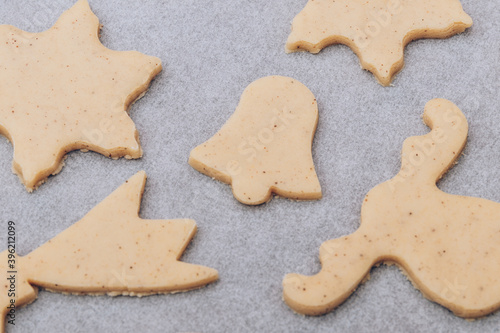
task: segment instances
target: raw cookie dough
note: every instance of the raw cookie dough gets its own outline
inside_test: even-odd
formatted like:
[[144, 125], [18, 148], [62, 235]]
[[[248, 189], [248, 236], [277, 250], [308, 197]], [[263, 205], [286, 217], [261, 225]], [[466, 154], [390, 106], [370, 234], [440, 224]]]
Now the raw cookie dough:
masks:
[[388, 86], [397, 72], [401, 70], [404, 64], [404, 47], [413, 40], [424, 38], [447, 38], [462, 32], [472, 25], [472, 20], [463, 10], [459, 0], [339, 0], [335, 1], [327, 0], [309, 0], [306, 6], [293, 20], [292, 31], [286, 44], [286, 52], [292, 52], [302, 50], [317, 53], [326, 46], [339, 43], [349, 46], [359, 57], [362, 68], [371, 71], [383, 86]]
[[142, 154], [135, 125], [127, 113], [128, 106], [146, 92], [151, 80], [161, 71], [161, 62], [159, 58], [147, 56], [135, 51], [121, 52], [109, 50], [100, 43], [98, 34], [100, 29], [98, 18], [92, 13], [87, 0], [80, 0], [69, 10], [65, 12], [51, 29], [40, 33], [29, 33], [7, 25], [0, 26], [0, 90], [2, 94], [0, 101], [0, 133], [6, 136], [14, 145], [13, 171], [19, 175], [27, 190], [31, 192], [51, 175], [59, 172], [63, 165], [63, 157], [70, 151], [79, 149], [95, 151], [111, 158], [140, 158]]
[[287, 198], [302, 200], [321, 199], [321, 188], [314, 167], [311, 151], [311, 147], [318, 120], [318, 110], [315, 97], [309, 89], [298, 81], [291, 78], [278, 76], [269, 76], [258, 80], [249, 85], [242, 94], [240, 102], [233, 115], [220, 130], [211, 139], [192, 150], [188, 163], [198, 171], [232, 186], [233, 193], [236, 199], [247, 205], [258, 205], [271, 199], [272, 192]]
[[396, 263], [425, 297], [449, 309], [459, 317], [474, 318], [487, 315], [500, 307], [500, 204], [483, 199], [447, 194], [438, 189], [436, 183], [448, 169], [452, 167], [465, 145], [468, 131], [467, 120], [457, 106], [447, 100], [433, 99], [425, 106], [424, 121], [433, 130], [426, 135], [408, 138], [403, 145], [401, 171], [392, 179], [373, 188], [365, 198], [362, 207], [360, 228], [353, 234], [323, 243], [320, 250], [320, 259], [323, 267], [319, 274], [309, 277], [293, 274], [286, 276], [283, 283], [285, 301], [296, 312], [311, 315], [319, 315], [330, 311], [344, 301], [369, 275], [370, 268], [381, 262]]
[[[0, 296], [0, 304], [2, 308], [2, 319], [8, 314], [11, 299], [15, 299], [15, 306], [19, 307], [30, 303], [36, 299], [38, 290], [37, 286], [53, 291], [75, 294], [98, 294], [139, 296], [184, 291], [201, 287], [218, 279], [217, 271], [207, 267], [184, 263], [178, 260], [196, 232], [195, 221], [186, 219], [174, 220], [143, 220], [138, 215], [146, 178], [145, 172], [139, 172], [94, 208], [81, 220], [26, 256], [20, 257], [15, 254], [12, 247], [0, 254], [0, 269], [3, 273], [2, 277], [15, 275], [15, 297], [9, 297], [10, 281], [5, 279]], [[14, 262], [8, 262], [9, 253], [15, 255]]]

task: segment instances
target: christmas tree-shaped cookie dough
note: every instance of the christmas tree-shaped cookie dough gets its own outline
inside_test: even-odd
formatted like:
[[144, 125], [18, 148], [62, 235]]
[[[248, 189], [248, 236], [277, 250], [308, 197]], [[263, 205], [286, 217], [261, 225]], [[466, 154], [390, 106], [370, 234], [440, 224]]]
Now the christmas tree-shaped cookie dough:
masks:
[[0, 254], [0, 269], [7, 278], [0, 294], [0, 302], [3, 319], [9, 314], [11, 304], [18, 307], [31, 303], [37, 296], [38, 286], [52, 291], [73, 294], [97, 294], [141, 296], [153, 294], [170, 293], [195, 289], [217, 280], [218, 274], [216, 270], [206, 267], [180, 262], [179, 258], [196, 232], [196, 223], [192, 220], [142, 220], [138, 215], [146, 178], [145, 172], [140, 172], [131, 178], [92, 210], [81, 220], [40, 247], [24, 257], [17, 257], [12, 246]]
[[7, 25], [0, 26], [0, 93], [0, 133], [9, 138], [14, 147], [13, 171], [18, 174], [28, 191], [32, 191], [50, 176], [61, 171], [65, 154], [73, 150], [91, 150], [113, 158], [140, 158], [142, 154], [135, 125], [128, 115], [127, 110], [130, 104], [145, 93], [151, 80], [161, 71], [161, 60], [133, 51], [122, 52], [109, 50], [100, 43], [98, 34], [100, 27], [98, 18], [92, 13], [87, 0], [79, 0], [72, 8], [64, 13], [50, 30], [39, 33], [29, 33]]
[[235, 112], [222, 128], [211, 139], [192, 150], [188, 163], [197, 170], [209, 176], [231, 185], [235, 198], [244, 204], [257, 205], [270, 200], [272, 193], [288, 198], [300, 200], [321, 199], [321, 189], [314, 167], [311, 151], [311, 147], [318, 120], [318, 110], [315, 97], [309, 89], [298, 81], [288, 77], [270, 76], [258, 80], [249, 85], [242, 94], [240, 102]]
[[286, 52], [293, 52], [301, 50], [317, 53], [326, 46], [339, 43], [349, 46], [358, 56], [363, 68], [373, 73], [381, 84], [385, 86], [390, 85], [394, 75], [403, 68], [404, 60], [404, 47], [413, 40], [424, 38], [447, 38], [462, 32], [472, 25], [472, 19], [464, 12], [459, 0], [335, 0], [309, 0], [306, 6], [293, 20], [292, 31], [286, 44]]
[[467, 120], [457, 106], [447, 100], [434, 99], [425, 106], [424, 121], [433, 130], [426, 135], [408, 138], [403, 145], [401, 170], [396, 177], [372, 189], [364, 199], [361, 214], [361, 227], [351, 235], [325, 242], [320, 248], [320, 259], [323, 267], [320, 273], [310, 277], [293, 274], [286, 276], [283, 283], [285, 301], [297, 312], [310, 315], [318, 315], [328, 312], [343, 302], [367, 277], [371, 268], [381, 262], [396, 263], [426, 298], [438, 303], [464, 318], [474, 318], [487, 315], [500, 307], [500, 204], [484, 199], [447, 194], [438, 189], [436, 183], [447, 170], [453, 166], [465, 145], [468, 131]]

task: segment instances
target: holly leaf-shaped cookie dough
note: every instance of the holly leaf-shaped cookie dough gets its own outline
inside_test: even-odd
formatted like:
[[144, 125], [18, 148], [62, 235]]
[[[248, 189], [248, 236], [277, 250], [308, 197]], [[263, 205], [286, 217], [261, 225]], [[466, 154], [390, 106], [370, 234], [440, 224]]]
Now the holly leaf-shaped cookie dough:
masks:
[[9, 314], [12, 302], [17, 308], [30, 303], [36, 299], [38, 290], [37, 286], [53, 291], [74, 294], [97, 294], [143, 296], [152, 294], [171, 293], [199, 288], [218, 279], [217, 271], [207, 267], [180, 262], [179, 258], [196, 232], [196, 223], [192, 220], [143, 220], [138, 215], [146, 178], [145, 172], [139, 172], [109, 196], [78, 222], [26, 256], [16, 257], [15, 248], [11, 246], [0, 254], [0, 270], [7, 279], [1, 284], [0, 301], [2, 308], [2, 318]]
[[142, 154], [137, 131], [127, 112], [129, 105], [146, 92], [150, 82], [161, 70], [161, 62], [158, 58], [147, 56], [135, 51], [122, 52], [109, 50], [100, 43], [98, 34], [100, 27], [98, 19], [92, 12], [86, 0], [80, 0], [69, 10], [64, 13], [50, 30], [39, 33], [29, 33], [7, 25], [0, 26], [0, 133], [9, 138], [14, 147], [13, 171], [18, 174], [28, 191], [32, 191], [50, 175], [58, 173], [63, 165], [62, 160], [67, 152], [78, 149], [95, 151], [112, 158], [140, 158]]
[[353, 234], [323, 243], [320, 250], [320, 259], [323, 267], [320, 273], [310, 277], [292, 274], [284, 278], [284, 299], [295, 311], [310, 315], [318, 315], [328, 312], [343, 302], [367, 277], [371, 268], [381, 262], [396, 263], [425, 297], [448, 308], [458, 316], [469, 318], [482, 317], [500, 308], [500, 204], [488, 200], [444, 193], [435, 184], [448, 169], [454, 165], [465, 145], [468, 131], [467, 120], [457, 106], [447, 100], [435, 99], [426, 104], [423, 121], [433, 130], [426, 135], [408, 138], [403, 145], [401, 171], [392, 179], [373, 188], [365, 198], [362, 207], [360, 228]]
[[311, 147], [318, 120], [318, 110], [315, 97], [305, 85], [291, 78], [278, 76], [270, 76], [258, 80], [250, 84], [243, 93], [238, 107], [232, 116], [221, 129], [211, 139], [192, 150], [189, 160], [191, 166], [202, 173], [231, 185], [235, 198], [244, 204], [257, 205], [270, 200], [273, 193], [289, 198], [300, 200], [321, 199], [321, 188], [315, 170], [311, 152]]
[[401, 70], [404, 64], [404, 47], [413, 40], [424, 38], [447, 38], [462, 32], [472, 25], [472, 19], [464, 12], [459, 0], [309, 0], [306, 6], [293, 20], [292, 31], [286, 44], [286, 52], [293, 52], [301, 50], [317, 53], [326, 46], [339, 43], [349, 46], [359, 57], [362, 68], [371, 71], [383, 86], [388, 86], [397, 72]]

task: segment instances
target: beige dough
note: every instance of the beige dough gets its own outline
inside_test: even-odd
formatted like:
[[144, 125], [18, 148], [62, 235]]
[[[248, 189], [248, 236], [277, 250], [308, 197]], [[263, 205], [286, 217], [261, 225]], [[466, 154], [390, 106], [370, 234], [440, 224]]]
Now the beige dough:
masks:
[[339, 43], [349, 46], [359, 57], [362, 68], [371, 71], [383, 86], [389, 86], [394, 75], [403, 68], [404, 47], [413, 40], [424, 38], [447, 38], [462, 32], [472, 25], [472, 20], [463, 10], [459, 0], [335, 0], [309, 0], [306, 6], [293, 20], [292, 30], [286, 45], [286, 52], [292, 52], [302, 50], [317, 53], [326, 46]]
[[318, 110], [315, 97], [309, 89], [298, 81], [288, 77], [270, 76], [258, 80], [249, 85], [242, 94], [240, 102], [234, 114], [221, 129], [211, 139], [192, 150], [188, 163], [198, 171], [232, 186], [233, 193], [236, 199], [247, 205], [257, 205], [270, 200], [272, 193], [288, 198], [300, 200], [320, 199], [322, 195], [320, 186], [314, 167], [311, 151], [311, 147], [318, 120]]
[[63, 157], [70, 151], [79, 149], [95, 151], [111, 158], [140, 158], [142, 154], [135, 125], [127, 113], [128, 106], [146, 91], [150, 82], [161, 70], [161, 62], [158, 58], [147, 56], [135, 51], [121, 52], [109, 50], [100, 43], [98, 34], [100, 27], [98, 19], [92, 12], [86, 0], [80, 0], [69, 10], [65, 12], [51, 29], [40, 33], [29, 33], [7, 25], [0, 26], [0, 90], [2, 94], [0, 101], [0, 133], [6, 136], [14, 145], [13, 171], [18, 174], [28, 191], [32, 191], [52, 174], [56, 174], [61, 170]]
[[483, 199], [447, 194], [438, 189], [436, 182], [456, 162], [466, 142], [468, 125], [463, 113], [452, 102], [442, 99], [434, 99], [425, 106], [424, 121], [433, 130], [426, 135], [408, 138], [404, 143], [402, 153], [402, 168], [396, 177], [373, 188], [365, 198], [362, 206], [360, 227], [354, 234], [325, 242], [320, 248], [321, 273], [310, 277], [293, 274], [286, 276], [283, 283], [285, 301], [297, 312], [310, 315], [319, 315], [330, 311], [345, 300], [369, 274], [371, 267], [382, 262], [396, 263], [402, 268], [414, 285], [429, 299], [451, 310], [459, 317], [474, 318], [487, 315], [500, 307], [500, 204]]
[[[36, 300], [38, 286], [52, 291], [75, 294], [97, 294], [141, 296], [184, 291], [201, 287], [218, 279], [217, 271], [207, 267], [185, 263], [178, 261], [184, 250], [196, 232], [196, 223], [192, 220], [142, 220], [138, 215], [146, 178], [145, 172], [139, 172], [93, 209], [81, 220], [26, 256], [15, 258], [16, 284], [16, 308]], [[7, 292], [9, 288], [7, 281], [0, 295], [3, 319], [7, 315], [10, 299]], [[0, 253], [0, 267], [3, 272], [2, 277], [10, 276], [7, 258], [8, 250]]]

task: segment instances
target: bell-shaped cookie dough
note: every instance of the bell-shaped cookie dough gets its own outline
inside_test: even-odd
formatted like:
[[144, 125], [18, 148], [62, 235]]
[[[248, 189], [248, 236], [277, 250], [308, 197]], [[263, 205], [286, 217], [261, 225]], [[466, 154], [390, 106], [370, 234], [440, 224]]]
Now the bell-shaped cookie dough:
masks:
[[312, 143], [318, 120], [318, 110], [315, 97], [309, 89], [298, 81], [288, 77], [270, 76], [258, 80], [249, 85], [242, 94], [240, 102], [235, 112], [222, 128], [211, 139], [192, 150], [189, 160], [191, 166], [202, 173], [226, 183], [231, 184], [234, 196], [239, 201], [248, 205], [258, 205], [270, 200], [272, 193], [288, 198], [300, 200], [321, 199], [321, 188], [314, 167], [311, 151]]
[[484, 199], [447, 194], [438, 189], [436, 183], [456, 161], [465, 145], [468, 131], [467, 120], [457, 106], [447, 100], [433, 99], [425, 106], [424, 121], [432, 130], [426, 135], [408, 138], [404, 143], [402, 153], [402, 168], [396, 177], [373, 188], [365, 198], [362, 207], [360, 228], [353, 234], [323, 243], [320, 250], [320, 259], [323, 267], [320, 273], [310, 277], [294, 274], [287, 275], [283, 281], [284, 297], [287, 304], [297, 312], [310, 315], [319, 315], [330, 311], [341, 303], [367, 278], [372, 267], [381, 262], [396, 263], [425, 297], [451, 310], [458, 316], [466, 318], [482, 317], [500, 308], [500, 204]]
[[404, 64], [404, 47], [413, 40], [425, 38], [447, 38], [462, 32], [472, 25], [472, 19], [464, 12], [459, 0], [335, 0], [309, 0], [306, 6], [293, 20], [292, 31], [286, 44], [286, 52], [293, 52], [303, 50], [313, 53], [317, 53], [326, 46], [334, 44], [344, 44], [348, 46], [358, 55], [362, 68], [372, 72], [383, 86], [389, 86], [394, 76], [402, 69]]
[[37, 286], [53, 291], [74, 294], [97, 294], [143, 296], [153, 294], [171, 293], [199, 288], [218, 279], [217, 271], [210, 268], [181, 262], [178, 260], [196, 232], [196, 223], [192, 220], [143, 220], [138, 215], [146, 178], [145, 172], [140, 172], [131, 178], [92, 210], [81, 220], [26, 256], [18, 258], [13, 245], [0, 254], [0, 270], [9, 278], [3, 286], [0, 295], [0, 304], [2, 308], [2, 319], [9, 315], [10, 304], [19, 307], [30, 303], [37, 298]]

